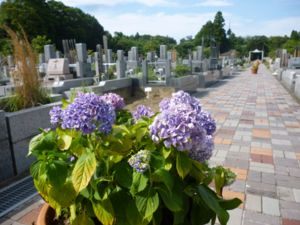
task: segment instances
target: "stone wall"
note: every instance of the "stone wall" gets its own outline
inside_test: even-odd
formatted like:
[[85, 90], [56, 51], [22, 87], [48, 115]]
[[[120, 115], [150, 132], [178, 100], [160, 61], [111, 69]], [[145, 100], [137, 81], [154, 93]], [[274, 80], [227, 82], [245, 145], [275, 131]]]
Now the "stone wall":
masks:
[[12, 155], [15, 170], [15, 174], [19, 174], [27, 171], [30, 165], [34, 159], [33, 157], [27, 157], [28, 150], [28, 146], [31, 138], [39, 133], [39, 128], [46, 128], [50, 127], [49, 112], [53, 106], [62, 104], [60, 103], [52, 103], [45, 105], [31, 108], [18, 111], [19, 112], [7, 113], [5, 114], [6, 120], [9, 133], [8, 137], [10, 144], [10, 148]]
[[13, 163], [13, 161], [10, 148], [8, 136], [8, 132], [5, 117], [5, 113], [4, 111], [0, 111], [0, 182], [5, 180], [9, 178], [14, 176]]
[[171, 78], [171, 86], [175, 88], [175, 90], [182, 90], [186, 91], [191, 90], [196, 90], [199, 86], [199, 76], [197, 75], [190, 75], [186, 76], [177, 78]]

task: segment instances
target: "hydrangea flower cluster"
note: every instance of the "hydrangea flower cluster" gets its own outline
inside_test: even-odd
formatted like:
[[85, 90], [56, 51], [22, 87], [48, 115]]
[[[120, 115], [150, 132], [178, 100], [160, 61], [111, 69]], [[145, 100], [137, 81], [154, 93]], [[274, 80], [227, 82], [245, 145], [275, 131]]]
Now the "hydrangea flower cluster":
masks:
[[150, 153], [151, 155], [150, 151], [146, 150], [141, 150], [134, 155], [130, 157], [128, 161], [129, 165], [137, 171], [137, 172], [142, 173], [143, 173], [148, 170], [150, 166], [149, 167], [150, 158], [151, 160]]
[[113, 93], [107, 93], [100, 97], [104, 100], [104, 101], [110, 104], [117, 110], [123, 109], [125, 107], [125, 103], [123, 98], [117, 94]]
[[180, 151], [189, 151], [190, 157], [198, 161], [202, 162], [209, 159], [211, 157], [213, 148], [213, 139], [211, 135], [215, 132], [216, 126], [215, 122], [207, 112], [202, 111], [201, 106], [198, 100], [187, 93], [182, 91], [174, 93], [170, 99], [164, 99], [160, 104], [160, 113], [154, 120], [150, 127], [151, 136], [153, 141], [157, 142], [162, 141], [166, 147], [174, 147]]
[[151, 108], [144, 105], [138, 105], [136, 109], [133, 113], [133, 117], [135, 120], [136, 121], [142, 117], [151, 117], [155, 114], [154, 113], [151, 109]]
[[52, 108], [49, 113], [50, 117], [50, 122], [52, 125], [57, 126], [61, 123], [61, 117], [62, 111], [61, 107], [57, 106], [56, 106]]
[[59, 107], [54, 107], [50, 112], [50, 120], [52, 125], [56, 126], [60, 125], [64, 129], [74, 129], [82, 131], [84, 134], [88, 134], [92, 132], [97, 129], [101, 132], [106, 134], [110, 132], [112, 128], [112, 124], [114, 123], [116, 117], [115, 113], [115, 109], [112, 105], [107, 103], [99, 96], [93, 93], [78, 93], [77, 97], [73, 100], [75, 101], [69, 105], [64, 109], [59, 109]]

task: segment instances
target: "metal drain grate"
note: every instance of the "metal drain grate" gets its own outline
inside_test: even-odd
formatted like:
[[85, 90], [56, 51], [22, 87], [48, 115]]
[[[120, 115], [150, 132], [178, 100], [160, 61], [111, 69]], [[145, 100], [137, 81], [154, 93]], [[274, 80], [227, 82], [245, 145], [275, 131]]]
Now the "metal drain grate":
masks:
[[29, 176], [6, 187], [2, 189], [0, 189], [0, 217], [4, 216], [5, 215], [16, 208], [17, 207], [30, 199], [36, 195], [37, 195], [37, 192], [34, 186], [32, 178]]

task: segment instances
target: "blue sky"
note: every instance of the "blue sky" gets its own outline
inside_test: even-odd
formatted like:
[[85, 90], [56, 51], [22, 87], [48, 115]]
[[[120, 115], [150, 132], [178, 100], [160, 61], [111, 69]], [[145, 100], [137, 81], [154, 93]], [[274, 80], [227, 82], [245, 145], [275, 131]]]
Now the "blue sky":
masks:
[[275, 35], [289, 35], [293, 29], [300, 31], [300, 0], [60, 0], [67, 5], [77, 7], [90, 14], [96, 17], [102, 26], [113, 34], [116, 30], [128, 35], [137, 33], [142, 34], [161, 35], [173, 37], [177, 40], [191, 35], [194, 36], [208, 20], [213, 20], [217, 11], [222, 11], [226, 24], [225, 28], [230, 27], [235, 34], [239, 36], [258, 35], [274, 36]]

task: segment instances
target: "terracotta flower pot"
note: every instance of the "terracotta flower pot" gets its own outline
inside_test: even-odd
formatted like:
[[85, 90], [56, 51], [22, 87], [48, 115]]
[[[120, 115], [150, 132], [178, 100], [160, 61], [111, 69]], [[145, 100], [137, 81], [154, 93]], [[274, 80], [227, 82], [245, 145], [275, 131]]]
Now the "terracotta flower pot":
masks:
[[255, 69], [251, 69], [252, 74], [257, 74], [257, 71], [259, 70]]
[[49, 205], [45, 203], [41, 209], [37, 219], [36, 225], [56, 225], [53, 221], [55, 217], [55, 212]]

